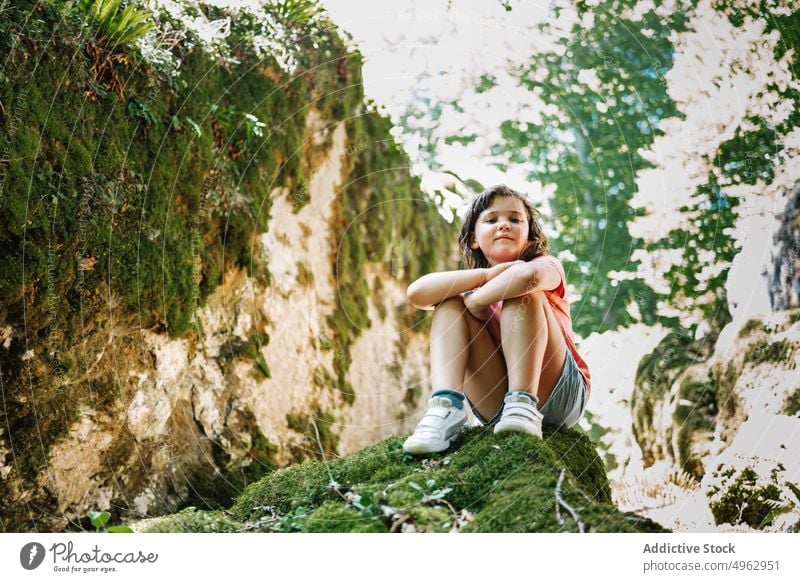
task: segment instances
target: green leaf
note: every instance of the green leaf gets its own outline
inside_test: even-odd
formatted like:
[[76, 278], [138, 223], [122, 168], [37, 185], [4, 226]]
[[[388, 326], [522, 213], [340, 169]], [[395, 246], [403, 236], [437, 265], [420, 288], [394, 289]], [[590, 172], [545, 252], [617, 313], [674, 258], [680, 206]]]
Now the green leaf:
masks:
[[108, 521], [110, 517], [110, 512], [90, 512], [87, 514], [93, 526], [98, 529], [103, 528]]
[[195, 133], [197, 137], [201, 137], [202, 133], [201, 129], [198, 124], [188, 117], [185, 118], [186, 123], [190, 126]]
[[106, 530], [110, 533], [135, 533], [130, 527], [123, 525], [117, 526], [111, 526]]

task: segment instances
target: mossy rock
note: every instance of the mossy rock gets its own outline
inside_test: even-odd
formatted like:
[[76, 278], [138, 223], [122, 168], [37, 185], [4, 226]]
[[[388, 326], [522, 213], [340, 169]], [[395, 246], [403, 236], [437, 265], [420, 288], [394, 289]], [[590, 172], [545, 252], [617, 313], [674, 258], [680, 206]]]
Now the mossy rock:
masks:
[[783, 512], [791, 510], [793, 506], [785, 504], [781, 497], [781, 492], [776, 483], [774, 472], [771, 483], [759, 484], [759, 477], [752, 468], [747, 467], [740, 472], [731, 484], [731, 480], [735, 472], [733, 468], [729, 468], [723, 473], [720, 485], [712, 487], [709, 492], [710, 501], [709, 506], [714, 517], [716, 524], [729, 523], [733, 525], [746, 524], [755, 529], [762, 529], [772, 524], [775, 518]]
[[587, 436], [570, 428], [545, 432], [544, 441], [519, 433], [494, 435], [490, 428], [471, 428], [464, 431], [450, 451], [418, 458], [402, 452], [403, 437], [392, 437], [354, 453], [331, 461], [310, 460], [272, 473], [244, 490], [230, 509], [221, 513], [194, 510], [131, 525], [137, 531], [209, 531], [218, 522], [221, 531], [379, 532], [404, 531], [449, 532], [664, 532], [663, 527], [638, 515], [620, 512], [612, 503], [603, 464]]

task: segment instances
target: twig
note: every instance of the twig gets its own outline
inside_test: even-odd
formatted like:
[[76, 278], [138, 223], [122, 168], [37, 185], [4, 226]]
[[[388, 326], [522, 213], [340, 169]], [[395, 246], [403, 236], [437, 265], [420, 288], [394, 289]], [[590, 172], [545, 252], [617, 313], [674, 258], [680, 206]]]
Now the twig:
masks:
[[322, 462], [328, 473], [330, 481], [329, 482], [329, 488], [333, 489], [338, 494], [347, 501], [347, 497], [339, 490], [340, 484], [335, 480], [329, 467], [325, 460], [325, 455], [316, 423], [316, 418], [311, 416], [312, 423], [315, 433], [316, 440], [320, 450], [321, 458]]
[[584, 526], [577, 513], [570, 505], [565, 502], [561, 496], [561, 487], [565, 474], [565, 470], [562, 469], [556, 486], [555, 495], [557, 503], [556, 506], [556, 511], [559, 522], [559, 524], [563, 525], [564, 521], [561, 517], [559, 509], [559, 505], [563, 506], [570, 514], [577, 524], [579, 529], [579, 533], [584, 533]]
[[396, 533], [401, 528], [402, 524], [409, 520], [412, 516], [410, 514], [406, 513], [399, 519], [393, 522], [390, 528], [390, 533]]

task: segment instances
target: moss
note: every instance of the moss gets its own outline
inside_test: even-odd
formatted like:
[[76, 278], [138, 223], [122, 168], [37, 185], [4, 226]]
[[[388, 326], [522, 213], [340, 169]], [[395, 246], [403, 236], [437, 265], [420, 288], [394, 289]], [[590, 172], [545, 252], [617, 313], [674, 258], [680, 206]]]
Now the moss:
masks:
[[409, 385], [407, 385], [403, 396], [403, 404], [409, 409], [415, 409], [423, 392], [418, 381]]
[[551, 433], [547, 440], [547, 444], [554, 453], [557, 459], [572, 472], [575, 467], [580, 467], [580, 471], [571, 475], [585, 493], [589, 495], [593, 500], [604, 503], [611, 503], [611, 491], [605, 473], [604, 467], [595, 450], [595, 446], [587, 436], [574, 429], [561, 429]]
[[782, 413], [789, 416], [793, 416], [797, 415], [800, 411], [800, 389], [795, 389], [795, 391], [786, 397], [782, 409]]
[[711, 370], [711, 376], [717, 388], [717, 406], [720, 414], [723, 418], [728, 417], [733, 417], [737, 412], [739, 399], [734, 389], [739, 376], [739, 371], [733, 360], [726, 365], [720, 363]]
[[176, 514], [150, 519], [135, 524], [134, 531], [141, 533], [173, 533], [177, 532], [188, 533], [236, 533], [242, 531], [242, 525], [226, 516], [224, 512], [218, 512], [200, 511], [193, 507], [189, 507]]
[[[420, 181], [408, 173], [409, 159], [393, 139], [374, 139], [375, 135], [390, 136], [391, 122], [369, 109], [365, 114], [347, 120], [347, 130], [349, 138], [348, 153], [345, 162], [350, 171], [350, 179], [336, 208], [332, 222], [333, 234], [340, 243], [335, 270], [339, 293], [339, 306], [329, 319], [336, 352], [342, 356], [335, 360], [335, 370], [343, 396], [350, 396], [345, 382], [351, 360], [350, 347], [357, 336], [371, 324], [367, 315], [369, 288], [363, 274], [366, 260], [382, 265], [385, 270], [406, 284], [422, 275], [446, 267], [443, 258], [448, 256], [457, 238], [457, 226], [443, 221], [432, 201], [419, 198]], [[405, 239], [404, 252], [409, 258], [400, 270], [394, 267], [389, 249], [391, 242]]]
[[386, 299], [383, 294], [384, 288], [382, 279], [375, 275], [373, 282], [372, 300], [378, 312], [379, 317], [381, 321], [385, 321], [387, 313], [386, 303]]
[[[32, 484], [47, 460], [51, 446], [67, 432], [82, 404], [118, 405], [125, 380], [70, 382], [86, 372], [97, 354], [72, 354], [72, 348], [116, 328], [145, 329], [178, 337], [199, 334], [194, 316], [230, 268], [243, 268], [262, 285], [270, 285], [269, 266], [255, 238], [268, 227], [275, 189], [305, 190], [320, 151], [309, 152], [304, 116], [313, 107], [327, 123], [346, 123], [348, 139], [342, 182], [348, 184], [337, 203], [330, 226], [341, 248], [331, 250], [341, 302], [329, 321], [334, 361], [335, 388], [344, 403], [353, 403], [356, 395], [348, 379], [352, 343], [370, 322], [366, 315], [368, 288], [364, 269], [367, 260], [382, 265], [401, 284], [446, 264], [457, 228], [443, 222], [432, 201], [419, 199], [419, 180], [410, 175], [408, 158], [390, 136], [391, 123], [371, 107], [364, 111], [360, 54], [349, 50], [334, 28], [304, 38], [302, 74], [289, 76], [269, 56], [257, 55], [244, 43], [224, 65], [199, 49], [174, 48], [181, 65], [180, 79], [147, 67], [132, 48], [115, 64], [117, 77], [125, 79], [124, 98], [97, 83], [78, 22], [63, 20], [48, 4], [19, 2], [0, 10], [0, 45], [9, 49], [0, 89], [4, 143], [0, 205], [0, 319], [17, 328], [24, 319], [28, 336], [48, 345], [34, 345], [36, 357], [24, 364], [19, 341], [0, 353], [0, 366], [6, 378], [20, 379], [7, 384], [7, 423], [16, 443], [18, 477]], [[262, 334], [229, 346], [226, 357], [251, 357], [256, 376], [271, 376], [260, 349], [268, 341]], [[392, 268], [389, 245], [413, 232], [406, 261], [399, 270]], [[246, 114], [265, 123], [263, 140], [253, 133]], [[71, 354], [52, 368], [41, 353]], [[331, 452], [336, 448], [336, 437], [331, 430], [324, 437]], [[313, 273], [304, 273], [302, 281], [314, 285]], [[26, 395], [34, 387], [36, 410]], [[424, 324], [424, 314], [412, 315]]]
[[312, 271], [308, 269], [307, 264], [297, 260], [296, 265], [298, 271], [297, 280], [298, 285], [305, 288], [310, 287], [314, 285], [314, 275]]
[[314, 371], [312, 375], [312, 381], [315, 387], [322, 389], [330, 389], [336, 387], [336, 380], [330, 372], [323, 366], [318, 366]]
[[[710, 501], [709, 506], [714, 517], [716, 524], [727, 523], [734, 525], [744, 523], [756, 529], [762, 529], [770, 524], [783, 508], [780, 503], [781, 496], [778, 488], [773, 482], [763, 486], [757, 486], [758, 475], [750, 468], [744, 468], [734, 482], [728, 485], [729, 480], [732, 474], [725, 473], [720, 487], [712, 487], [709, 492]], [[717, 496], [721, 489], [723, 494]]]
[[645, 466], [650, 466], [663, 453], [656, 450], [652, 434], [653, 416], [656, 405], [663, 400], [673, 383], [691, 366], [709, 358], [716, 340], [716, 334], [709, 334], [699, 340], [694, 340], [694, 331], [687, 329], [679, 329], [671, 332], [663, 339], [652, 353], [642, 359], [637, 370], [634, 393], [631, 400], [631, 404], [634, 421], [633, 426], [634, 435], [642, 449]]
[[244, 342], [237, 338], [230, 342], [230, 352], [235, 357], [245, 356], [253, 361], [256, 365], [255, 370], [259, 371], [263, 378], [271, 378], [271, 372], [261, 349], [268, 344], [270, 339], [269, 334], [256, 332], [248, 340]]
[[708, 381], [703, 382], [686, 379], [681, 383], [678, 394], [679, 403], [673, 416], [673, 421], [679, 428], [677, 436], [678, 456], [678, 461], [683, 470], [698, 481], [703, 477], [704, 472], [702, 459], [696, 456], [693, 446], [698, 434], [711, 433], [714, 428], [714, 420], [718, 411], [717, 404], [717, 386], [712, 375]]
[[326, 462], [311, 460], [275, 472], [247, 488], [239, 497], [227, 515], [248, 531], [312, 531], [359, 532], [400, 531], [407, 527], [417, 531], [443, 532], [458, 528], [462, 531], [531, 532], [536, 531], [577, 531], [579, 525], [562, 505], [557, 512], [556, 490], [577, 515], [586, 531], [665, 531], [657, 524], [634, 514], [622, 514], [611, 504], [610, 493], [601, 462], [587, 437], [573, 430], [547, 432], [543, 441], [521, 434], [495, 435], [487, 428], [472, 428], [464, 431], [452, 449], [445, 453], [415, 458], [402, 452], [402, 437], [392, 437], [350, 455]]
[[789, 364], [793, 369], [795, 364], [791, 359], [797, 347], [795, 343], [785, 340], [772, 341], [762, 340], [750, 345], [745, 356], [745, 361], [757, 365], [764, 363], [774, 363]]
[[298, 458], [322, 456], [328, 458], [336, 454], [339, 438], [332, 430], [332, 426], [335, 422], [335, 418], [331, 413], [323, 411], [318, 404], [313, 404], [311, 413], [293, 412], [288, 413], [286, 417], [288, 428], [304, 435], [303, 445], [297, 453]]
[[743, 325], [738, 334], [739, 338], [743, 338], [748, 336], [755, 332], [766, 332], [766, 327], [762, 321], [754, 318], [749, 320]]
[[335, 502], [326, 502], [311, 514], [305, 522], [303, 532], [342, 532], [365, 533], [385, 533], [387, 530], [380, 517], [367, 515], [352, 508], [347, 507]]
[[276, 458], [278, 447], [267, 439], [257, 427], [254, 416], [249, 412], [245, 412], [239, 422], [251, 426], [253, 435], [248, 442], [242, 442], [228, 427], [224, 430], [221, 438], [211, 443], [211, 453], [214, 463], [218, 470], [210, 474], [196, 471], [186, 479], [191, 484], [188, 495], [181, 500], [181, 506], [196, 506], [214, 510], [222, 509], [230, 506], [246, 487], [274, 471], [277, 467]]

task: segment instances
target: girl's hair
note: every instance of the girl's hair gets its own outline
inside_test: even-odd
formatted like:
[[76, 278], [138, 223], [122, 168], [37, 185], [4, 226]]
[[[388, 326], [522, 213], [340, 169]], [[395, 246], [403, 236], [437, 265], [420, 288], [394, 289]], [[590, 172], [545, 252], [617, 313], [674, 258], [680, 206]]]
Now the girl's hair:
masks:
[[528, 201], [522, 194], [504, 185], [496, 185], [479, 194], [470, 204], [463, 221], [458, 239], [463, 263], [468, 268], [486, 268], [491, 266], [480, 248], [474, 249], [470, 248], [471, 236], [474, 232], [478, 218], [483, 211], [490, 207], [496, 196], [513, 197], [521, 200], [526, 210], [529, 225], [528, 240], [528, 245], [519, 258], [528, 261], [539, 256], [549, 254], [549, 243], [537, 219], [540, 214]]

